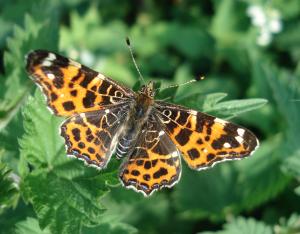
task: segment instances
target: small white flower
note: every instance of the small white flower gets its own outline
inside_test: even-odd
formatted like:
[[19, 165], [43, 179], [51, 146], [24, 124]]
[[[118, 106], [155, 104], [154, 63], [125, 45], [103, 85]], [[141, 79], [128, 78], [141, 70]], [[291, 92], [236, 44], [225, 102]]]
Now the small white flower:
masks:
[[270, 44], [272, 40], [272, 34], [279, 33], [282, 29], [282, 23], [280, 13], [279, 11], [273, 8], [260, 6], [258, 5], [251, 5], [253, 6], [249, 6], [247, 10], [247, 14], [251, 17], [251, 20], [252, 24], [258, 28], [259, 32], [257, 39], [257, 44], [261, 46], [266, 46]]
[[268, 31], [261, 31], [258, 37], [257, 36], [257, 40], [256, 40], [258, 45], [263, 46], [268, 46], [266, 45], [270, 44], [271, 40], [272, 40], [272, 36], [270, 32]]
[[279, 33], [282, 29], [282, 25], [281, 21], [276, 19], [277, 20], [271, 20], [269, 23], [269, 28], [272, 33]]
[[263, 26], [266, 22], [266, 16], [262, 8], [262, 7], [255, 5], [251, 6], [247, 9], [247, 11], [248, 14], [251, 18], [252, 24], [259, 27], [259, 26]]

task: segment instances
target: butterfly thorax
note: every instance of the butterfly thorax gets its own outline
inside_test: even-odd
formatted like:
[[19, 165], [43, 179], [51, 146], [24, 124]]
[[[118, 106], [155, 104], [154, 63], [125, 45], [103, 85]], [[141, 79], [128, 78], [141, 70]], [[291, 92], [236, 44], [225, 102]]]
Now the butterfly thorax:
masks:
[[136, 95], [134, 101], [130, 108], [123, 131], [120, 138], [116, 153], [119, 158], [123, 157], [129, 153], [131, 149], [135, 146], [135, 144], [138, 139], [139, 135], [142, 131], [143, 126], [147, 121], [151, 112], [154, 103], [153, 92], [153, 84], [151, 81], [147, 86], [143, 86], [140, 91]]

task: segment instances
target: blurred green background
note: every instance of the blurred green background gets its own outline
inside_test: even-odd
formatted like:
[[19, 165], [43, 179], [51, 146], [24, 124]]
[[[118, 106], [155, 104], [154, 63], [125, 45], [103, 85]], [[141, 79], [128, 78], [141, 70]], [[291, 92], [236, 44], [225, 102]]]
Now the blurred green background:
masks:
[[[279, 234], [300, 233], [300, 84], [300, 0], [249, 1], [219, 0], [170, 0], [166, 1], [144, 0], [125, 1], [117, 0], [88, 1], [84, 0], [44, 1], [0, 0], [0, 233], [165, 233], [274, 233]], [[119, 161], [112, 159], [108, 169], [100, 172], [84, 166], [82, 162], [66, 157], [63, 143], [58, 130], [62, 119], [51, 115], [35, 85], [26, 75], [24, 57], [30, 50], [39, 49], [51, 50], [72, 58], [132, 88], [137, 81], [138, 75], [131, 60], [125, 41], [126, 36], [130, 36], [140, 69], [146, 79], [157, 81], [163, 86], [182, 83], [199, 76], [205, 76], [205, 80], [160, 93], [160, 98], [168, 97], [170, 101], [225, 118], [251, 129], [259, 138], [261, 145], [257, 152], [249, 159], [219, 164], [211, 169], [199, 172], [193, 171], [184, 164], [181, 180], [173, 189], [164, 189], [148, 198], [120, 186], [117, 177]]]

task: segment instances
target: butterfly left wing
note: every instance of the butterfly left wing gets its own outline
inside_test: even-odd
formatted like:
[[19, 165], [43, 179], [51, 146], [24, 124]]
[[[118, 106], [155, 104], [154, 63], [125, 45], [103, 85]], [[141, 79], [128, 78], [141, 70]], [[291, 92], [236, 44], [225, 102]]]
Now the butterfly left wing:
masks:
[[171, 140], [165, 132], [161, 128], [157, 121], [154, 121], [150, 119], [145, 125], [137, 141], [131, 154], [129, 154], [129, 158], [122, 164], [120, 172], [120, 179], [124, 186], [131, 188], [139, 192], [141, 192], [146, 196], [150, 195], [154, 191], [164, 187], [172, 187], [180, 179], [181, 169], [180, 154]]
[[94, 166], [100, 169], [105, 168], [110, 159], [110, 158], [116, 147], [119, 135], [121, 134], [124, 120], [127, 114], [128, 106], [121, 104], [104, 110], [94, 111], [75, 115], [66, 120], [61, 126], [61, 134], [65, 139], [65, 143], [67, 147], [67, 151], [68, 155], [72, 155], [79, 159], [83, 160], [86, 164]]
[[158, 101], [155, 106], [156, 112], [164, 126], [166, 131], [172, 140], [183, 155], [183, 157], [189, 166], [193, 169], [199, 170], [207, 168], [214, 165], [216, 163], [227, 160], [241, 159], [250, 155], [255, 151], [259, 144], [258, 140], [252, 132], [247, 129], [234, 124], [206, 114], [168, 103]]
[[74, 114], [87, 112], [102, 109], [106, 106], [128, 101], [128, 98], [134, 97], [134, 92], [124, 86], [120, 85], [116, 82], [100, 73], [93, 70], [72, 60], [55, 53], [43, 50], [37, 50], [27, 54], [27, 60], [26, 69], [31, 78], [36, 82], [46, 96], [48, 106], [56, 115], [65, 116], [70, 116]]

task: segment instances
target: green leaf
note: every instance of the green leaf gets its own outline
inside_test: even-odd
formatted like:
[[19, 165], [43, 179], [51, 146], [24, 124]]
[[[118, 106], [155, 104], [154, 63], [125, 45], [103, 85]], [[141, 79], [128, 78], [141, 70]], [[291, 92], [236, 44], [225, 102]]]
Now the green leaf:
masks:
[[11, 170], [8, 169], [4, 163], [0, 162], [0, 215], [5, 209], [16, 206], [19, 197], [18, 184], [14, 182], [12, 178], [15, 178], [16, 182], [19, 178], [18, 179], [17, 175], [12, 174]]
[[204, 111], [208, 111], [209, 109], [213, 109], [217, 104], [218, 103], [228, 95], [225, 93], [213, 93], [211, 94], [207, 94], [203, 100], [203, 109]]
[[49, 227], [52, 233], [80, 233], [82, 225], [94, 225], [101, 222], [101, 216], [106, 208], [99, 202], [101, 197], [109, 191], [109, 185], [115, 185], [119, 184], [116, 173], [117, 165], [113, 160], [108, 168], [100, 172], [92, 168], [85, 167], [79, 160], [71, 159], [66, 157], [63, 140], [59, 135], [59, 126], [62, 120], [50, 114], [46, 107], [44, 100], [40, 92], [36, 92], [35, 98], [30, 97], [23, 113], [25, 134], [20, 141], [21, 151], [21, 157], [27, 164], [31, 165], [31, 172], [27, 171], [23, 175], [24, 177], [21, 184], [21, 191], [26, 201], [32, 204], [37, 216], [42, 229]]
[[248, 218], [248, 219], [241, 217], [239, 217], [224, 225], [224, 230], [215, 232], [199, 232], [202, 234], [214, 234], [212, 233], [219, 234], [267, 234], [271, 234], [273, 233], [271, 227], [262, 222], [256, 220], [252, 218]]
[[284, 71], [280, 72], [275, 68], [266, 66], [264, 69], [270, 86], [278, 109], [284, 118], [285, 125], [283, 130], [285, 133], [287, 138], [286, 145], [287, 155], [292, 155], [299, 150], [299, 143], [298, 139], [300, 130], [300, 114], [299, 103], [294, 100], [299, 100], [300, 95], [299, 84], [298, 78], [289, 73]]
[[47, 228], [43, 230], [40, 227], [37, 219], [29, 217], [24, 221], [18, 222], [16, 225], [15, 229], [15, 233], [18, 234], [51, 234], [50, 230]]
[[236, 100], [226, 101], [215, 104], [213, 107], [206, 109], [207, 112], [213, 113], [217, 113], [220, 115], [228, 117], [232, 117], [237, 116], [243, 113], [254, 110], [260, 108], [266, 104], [268, 100], [257, 98], [251, 98], [253, 99]]

